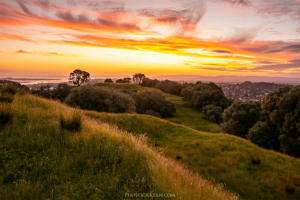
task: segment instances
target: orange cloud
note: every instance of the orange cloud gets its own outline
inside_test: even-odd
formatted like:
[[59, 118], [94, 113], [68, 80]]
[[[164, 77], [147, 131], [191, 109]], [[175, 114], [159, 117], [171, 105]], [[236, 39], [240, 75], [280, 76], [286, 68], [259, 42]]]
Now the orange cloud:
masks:
[[10, 34], [0, 33], [0, 40], [13, 40], [26, 41], [28, 42], [33, 41], [29, 39], [19, 35], [14, 34]]

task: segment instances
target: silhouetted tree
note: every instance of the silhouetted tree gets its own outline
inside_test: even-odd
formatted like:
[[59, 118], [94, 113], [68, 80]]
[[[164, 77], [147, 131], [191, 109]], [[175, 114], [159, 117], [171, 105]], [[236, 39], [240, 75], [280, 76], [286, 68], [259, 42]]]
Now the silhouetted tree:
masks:
[[122, 79], [118, 79], [117, 78], [116, 83], [130, 83], [131, 79], [132, 78], [124, 78]]
[[77, 69], [75, 70], [74, 71], [70, 73], [69, 77], [69, 81], [73, 83], [75, 86], [79, 86], [83, 84], [84, 83], [88, 82], [90, 79], [90, 74], [88, 72]]
[[105, 79], [104, 83], [113, 83], [113, 80], [110, 78], [106, 78], [108, 79]]
[[156, 87], [156, 86], [159, 82], [160, 81], [156, 79], [144, 78], [144, 79], [141, 85], [145, 87], [154, 87], [152, 88]]
[[143, 74], [141, 73], [137, 73], [133, 75], [133, 79], [134, 83], [139, 84], [139, 85], [143, 83], [143, 80], [147, 77]]

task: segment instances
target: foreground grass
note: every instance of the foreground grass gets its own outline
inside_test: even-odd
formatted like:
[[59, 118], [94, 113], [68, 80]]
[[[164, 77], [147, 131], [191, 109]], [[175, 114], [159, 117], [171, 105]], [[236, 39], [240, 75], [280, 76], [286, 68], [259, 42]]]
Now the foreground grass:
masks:
[[256, 200], [295, 200], [300, 198], [300, 160], [276, 152], [265, 150], [243, 139], [234, 136], [223, 134], [213, 134], [197, 131], [193, 129], [157, 118], [145, 115], [129, 114], [113, 114], [90, 112], [85, 112], [88, 116], [98, 120], [101, 124], [103, 122], [116, 125], [120, 129], [128, 131], [137, 135], [144, 134], [148, 137], [150, 144], [161, 149], [166, 156], [177, 160], [188, 166], [189, 169], [217, 183], [224, 183], [230, 190], [239, 194], [243, 199]]
[[176, 123], [185, 125], [197, 130], [201, 131], [217, 133], [221, 131], [220, 126], [217, 124], [204, 119], [204, 115], [200, 112], [190, 107], [187, 101], [184, 101], [181, 97], [165, 93], [158, 89], [146, 87], [144, 87], [134, 84], [113, 84], [99, 83], [95, 85], [116, 89], [122, 92], [139, 92], [147, 90], [160, 92], [165, 96], [167, 100], [175, 104], [176, 108], [176, 112], [174, 116], [173, 117], [169, 117], [168, 120], [173, 122]]
[[[143, 137], [137, 137], [114, 128], [109, 125], [93, 119], [84, 115], [83, 111], [71, 109], [61, 104], [28, 95], [23, 96], [16, 96], [12, 104], [1, 104], [1, 109], [10, 111], [13, 115], [13, 120], [1, 128], [0, 133], [0, 199], [106, 199], [124, 199], [125, 192], [142, 193], [152, 192], [159, 193], [172, 193], [176, 195], [176, 199], [231, 200], [238, 198], [226, 191], [220, 186], [215, 186], [199, 176], [188, 171], [176, 162], [166, 158], [145, 144]], [[81, 115], [82, 125], [79, 132], [71, 132], [60, 129], [60, 118], [71, 119], [74, 113]]]

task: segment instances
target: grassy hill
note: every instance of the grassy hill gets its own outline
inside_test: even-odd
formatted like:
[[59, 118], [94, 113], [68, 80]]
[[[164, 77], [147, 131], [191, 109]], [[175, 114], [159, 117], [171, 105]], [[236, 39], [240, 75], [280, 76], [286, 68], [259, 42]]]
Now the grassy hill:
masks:
[[[117, 129], [102, 121], [117, 120], [112, 124], [119, 124], [121, 128], [131, 130], [136, 133], [141, 131], [151, 137], [158, 133], [153, 139], [158, 138], [157, 142], [161, 141], [161, 147], [166, 139], [162, 132], [155, 131], [157, 127], [155, 124], [148, 130], [150, 124], [144, 127], [142, 123], [136, 131], [133, 126], [121, 125], [129, 121], [134, 125], [134, 118], [141, 122], [148, 119], [152, 120], [144, 123], [161, 122], [158, 126], [165, 125], [165, 121], [147, 116], [133, 115], [117, 115], [101, 114], [73, 109], [53, 101], [43, 99], [29, 95], [16, 96], [12, 104], [0, 103], [0, 194], [1, 200], [12, 199], [123, 199], [126, 192], [139, 193], [151, 192], [176, 194], [176, 199], [219, 200], [233, 200], [238, 198], [220, 186], [213, 185], [198, 175], [187, 170], [177, 162], [165, 157], [148, 145], [143, 137], [133, 135]], [[79, 132], [69, 131], [61, 129], [61, 119], [76, 119], [82, 120], [82, 127]], [[173, 129], [171, 124], [162, 129]], [[180, 132], [173, 132], [178, 135], [180, 140]], [[8, 119], [11, 114], [12, 122]], [[165, 132], [166, 136], [171, 133]], [[190, 129], [185, 129], [192, 132]]]
[[177, 96], [165, 93], [158, 89], [146, 87], [144, 87], [134, 84], [113, 84], [99, 83], [95, 85], [106, 87], [113, 88], [118, 90], [122, 92], [139, 92], [147, 90], [153, 91], [154, 90], [159, 92], [163, 94], [166, 98], [168, 100], [175, 104], [176, 108], [176, 112], [174, 116], [167, 119], [170, 121], [188, 126], [194, 129], [202, 131], [211, 132], [217, 133], [221, 131], [219, 125], [215, 123], [209, 121], [205, 119], [202, 113], [196, 110], [189, 107], [187, 101], [184, 101], [182, 97]]
[[134, 114], [112, 114], [92, 112], [88, 112], [85, 114], [101, 123], [106, 123], [113, 124], [120, 129], [130, 132], [136, 135], [146, 135], [150, 144], [163, 152], [168, 157], [177, 160], [185, 165], [192, 171], [202, 175], [206, 178], [217, 183], [224, 183], [228, 189], [240, 195], [242, 199], [257, 200], [294, 200], [299, 199], [300, 193], [300, 160], [275, 152], [263, 149], [253, 144], [248, 141], [231, 135], [223, 134], [214, 134], [198, 131], [188, 127], [150, 116]]

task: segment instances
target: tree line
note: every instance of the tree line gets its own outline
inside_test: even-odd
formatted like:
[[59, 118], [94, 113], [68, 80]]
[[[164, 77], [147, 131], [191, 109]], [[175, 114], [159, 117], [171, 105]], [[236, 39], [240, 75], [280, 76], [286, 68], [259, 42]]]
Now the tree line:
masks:
[[[191, 107], [202, 112], [207, 120], [213, 121], [219, 124], [224, 132], [245, 138], [262, 147], [282, 152], [296, 157], [300, 157], [300, 86], [292, 87], [292, 86], [281, 88], [270, 94], [259, 102], [241, 102], [226, 98], [221, 88], [214, 83], [205, 83], [201, 82], [193, 83], [180, 83], [168, 80], [161, 81], [154, 79], [149, 79], [143, 74], [138, 73], [133, 76], [133, 82], [142, 86], [147, 87], [157, 88], [167, 93], [183, 97]], [[168, 117], [173, 115], [176, 111], [175, 105], [165, 99], [163, 95], [155, 91], [131, 92], [133, 91], [119, 91], [112, 88], [88, 85], [80, 86], [89, 81], [89, 73], [70, 73], [70, 78], [74, 86], [70, 86], [66, 84], [61, 84], [53, 90], [46, 87], [42, 87], [37, 91], [31, 91], [34, 93], [49, 98], [57, 99], [71, 106], [78, 107], [89, 110], [94, 110], [102, 112], [131, 113], [135, 112], [144, 114], [148, 114], [160, 117]], [[130, 82], [127, 77], [117, 83], [126, 83]], [[105, 83], [112, 83], [110, 80]]]

